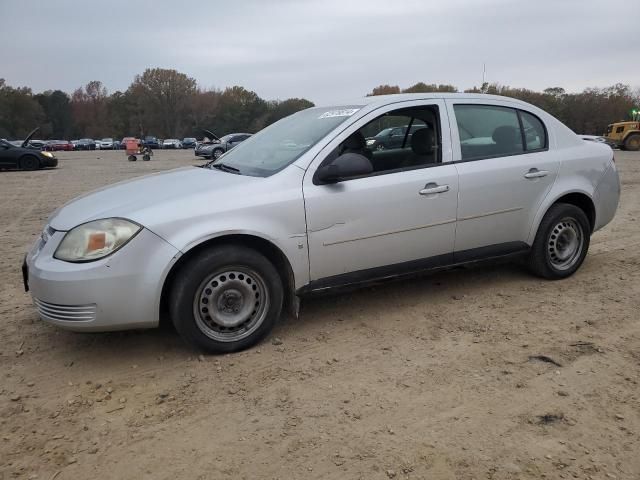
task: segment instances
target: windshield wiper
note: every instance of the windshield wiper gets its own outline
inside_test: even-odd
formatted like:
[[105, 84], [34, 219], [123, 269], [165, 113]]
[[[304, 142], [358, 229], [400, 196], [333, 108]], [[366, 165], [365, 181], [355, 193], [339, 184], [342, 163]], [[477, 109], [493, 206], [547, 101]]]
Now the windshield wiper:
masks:
[[215, 168], [224, 171], [236, 174], [240, 174], [240, 170], [234, 167], [227, 165], [223, 163], [214, 163], [210, 165], [210, 168]]

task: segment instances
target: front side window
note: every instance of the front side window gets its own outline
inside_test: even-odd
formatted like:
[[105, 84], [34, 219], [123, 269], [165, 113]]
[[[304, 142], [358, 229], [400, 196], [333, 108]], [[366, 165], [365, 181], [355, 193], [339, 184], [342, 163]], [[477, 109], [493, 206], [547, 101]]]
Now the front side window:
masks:
[[454, 105], [454, 109], [460, 138], [462, 160], [470, 160], [490, 157], [505, 156], [523, 153], [524, 149], [518, 116], [516, 110], [509, 108], [497, 106], [477, 105]]
[[624, 126], [620, 126], [616, 128], [616, 133], [621, 133], [623, 132], [625, 127]]
[[344, 153], [355, 153], [365, 156], [370, 162], [373, 170], [372, 175], [425, 167], [434, 165], [440, 162], [441, 142], [438, 106], [426, 106], [399, 109], [384, 114], [374, 119], [352, 134], [330, 153], [322, 164], [327, 165]]

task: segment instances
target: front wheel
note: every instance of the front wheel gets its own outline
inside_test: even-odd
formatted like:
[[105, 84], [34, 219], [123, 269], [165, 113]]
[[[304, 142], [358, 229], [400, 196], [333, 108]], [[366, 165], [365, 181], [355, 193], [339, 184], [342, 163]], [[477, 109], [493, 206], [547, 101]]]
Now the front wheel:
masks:
[[232, 246], [220, 246], [203, 252], [190, 259], [183, 265], [175, 278], [170, 297], [171, 317], [176, 329], [186, 342], [202, 350], [213, 353], [225, 353], [238, 351], [254, 345], [270, 332], [280, 316], [283, 300], [283, 288], [279, 274], [271, 262], [258, 252], [249, 248]]
[[212, 157], [213, 159], [217, 159], [221, 157], [224, 152], [220, 149], [215, 149], [212, 153]]
[[40, 166], [39, 160], [34, 156], [28, 155], [21, 158], [19, 162], [20, 169], [30, 171], [37, 170]]
[[589, 248], [591, 228], [588, 218], [582, 209], [570, 204], [559, 203], [552, 206], [545, 215], [540, 225], [528, 259], [529, 266], [533, 273], [544, 278], [555, 280], [568, 277], [577, 271], [583, 262]]

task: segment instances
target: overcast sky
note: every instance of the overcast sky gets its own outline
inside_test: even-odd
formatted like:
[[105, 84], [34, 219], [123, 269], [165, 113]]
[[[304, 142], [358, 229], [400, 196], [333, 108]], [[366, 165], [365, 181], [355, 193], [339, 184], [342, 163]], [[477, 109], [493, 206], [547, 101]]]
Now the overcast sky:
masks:
[[612, 3], [606, 0], [291, 0], [180, 1], [106, 0], [100, 2], [79, 0], [0, 0], [0, 75], [12, 86], [31, 86], [35, 92], [55, 88], [69, 92], [93, 79], [101, 80], [110, 92], [126, 89], [135, 76], [149, 67], [173, 68], [195, 78], [204, 88], [242, 85], [267, 99], [305, 97], [319, 104], [362, 96], [381, 83], [407, 87], [417, 82], [453, 84], [462, 89], [481, 84], [484, 61], [489, 82], [539, 89], [558, 85], [575, 92], [591, 86], [606, 86], [620, 82], [640, 87], [640, 0], [622, 0]]

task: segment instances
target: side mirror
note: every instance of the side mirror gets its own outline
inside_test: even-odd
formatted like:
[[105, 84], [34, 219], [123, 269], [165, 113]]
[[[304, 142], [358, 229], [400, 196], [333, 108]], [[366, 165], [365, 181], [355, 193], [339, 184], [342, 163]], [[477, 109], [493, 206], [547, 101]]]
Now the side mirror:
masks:
[[323, 184], [329, 184], [336, 183], [346, 178], [370, 174], [374, 171], [371, 163], [368, 158], [363, 155], [355, 153], [345, 153], [337, 158], [330, 164], [319, 168], [316, 175], [317, 180]]

